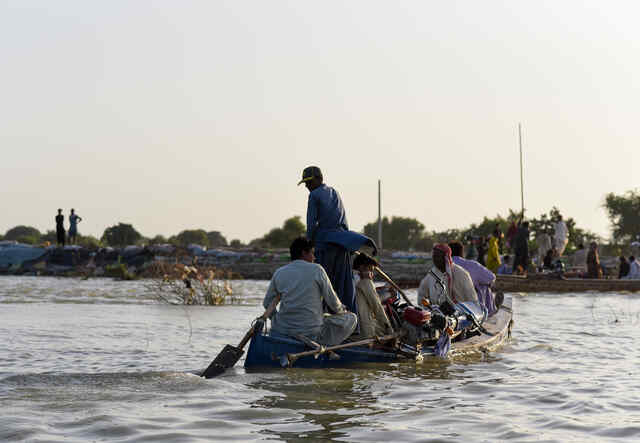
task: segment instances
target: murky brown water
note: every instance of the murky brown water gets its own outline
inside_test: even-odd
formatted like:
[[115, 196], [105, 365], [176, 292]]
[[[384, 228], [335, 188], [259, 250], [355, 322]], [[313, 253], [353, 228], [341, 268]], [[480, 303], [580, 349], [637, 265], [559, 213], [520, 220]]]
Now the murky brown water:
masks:
[[167, 306], [156, 301], [141, 282], [39, 278], [0, 277], [0, 434], [0, 441], [94, 441], [159, 442], [287, 440], [309, 439], [347, 441], [632, 441], [640, 439], [639, 356], [640, 294], [515, 295], [516, 322], [512, 341], [496, 352], [448, 360], [428, 360], [421, 364], [370, 365], [332, 371], [293, 369], [246, 373], [240, 365], [217, 379], [205, 380], [189, 372], [203, 369], [226, 343], [237, 343], [254, 317], [263, 312], [259, 303], [268, 282], [238, 282], [234, 289], [244, 304], [237, 306], [205, 307]]

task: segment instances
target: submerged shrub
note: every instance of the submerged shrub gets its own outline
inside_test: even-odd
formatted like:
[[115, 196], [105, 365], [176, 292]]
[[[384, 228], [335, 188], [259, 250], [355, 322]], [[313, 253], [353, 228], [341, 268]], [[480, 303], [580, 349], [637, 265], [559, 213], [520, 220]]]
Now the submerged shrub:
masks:
[[161, 262], [155, 262], [152, 266], [152, 277], [147, 286], [159, 300], [176, 305], [221, 305], [235, 302], [233, 291], [229, 280], [230, 272], [218, 270], [214, 267], [201, 267], [179, 264], [172, 264]]

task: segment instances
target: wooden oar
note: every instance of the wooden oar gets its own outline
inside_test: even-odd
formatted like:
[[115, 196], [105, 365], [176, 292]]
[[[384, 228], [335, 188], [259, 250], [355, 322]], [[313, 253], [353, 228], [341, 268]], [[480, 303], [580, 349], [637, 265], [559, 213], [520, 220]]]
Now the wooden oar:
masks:
[[402, 290], [387, 274], [382, 271], [379, 266], [374, 266], [374, 270], [379, 273], [382, 278], [388, 283], [397, 291], [399, 292], [405, 301], [405, 302], [411, 306], [415, 306], [413, 304]]
[[358, 346], [366, 345], [375, 342], [380, 343], [389, 341], [397, 338], [401, 336], [400, 332], [379, 337], [375, 337], [358, 341], [352, 342], [326, 347], [322, 346], [318, 349], [291, 354], [286, 354], [280, 357], [279, 358], [282, 367], [287, 367], [292, 366], [298, 358], [314, 355], [316, 358], [322, 354], [337, 350]]
[[[238, 345], [237, 347], [227, 344], [223, 349], [204, 371], [201, 376], [208, 379], [220, 375], [227, 369], [233, 367], [244, 353], [244, 348], [254, 334], [256, 325], [255, 323], [245, 335]], [[266, 321], [272, 314], [280, 300], [280, 295], [278, 293], [265, 312], [256, 320]]]

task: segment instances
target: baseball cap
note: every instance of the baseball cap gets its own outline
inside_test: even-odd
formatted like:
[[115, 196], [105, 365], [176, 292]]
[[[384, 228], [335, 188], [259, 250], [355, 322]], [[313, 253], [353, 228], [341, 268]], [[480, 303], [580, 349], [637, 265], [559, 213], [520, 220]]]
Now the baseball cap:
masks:
[[305, 182], [309, 181], [315, 177], [322, 179], [323, 177], [321, 170], [316, 166], [309, 166], [304, 169], [302, 174], [302, 178], [298, 183], [298, 185], [304, 182]]

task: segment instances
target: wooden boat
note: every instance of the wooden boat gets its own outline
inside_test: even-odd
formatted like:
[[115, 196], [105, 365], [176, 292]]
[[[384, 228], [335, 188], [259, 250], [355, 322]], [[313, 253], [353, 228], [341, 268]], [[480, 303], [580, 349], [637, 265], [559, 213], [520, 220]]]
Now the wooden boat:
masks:
[[511, 292], [587, 292], [591, 291], [596, 292], [636, 292], [640, 291], [640, 280], [610, 279], [595, 279], [569, 278], [554, 276], [551, 274], [534, 274], [527, 277], [512, 275], [497, 275], [494, 287], [494, 291]]
[[[396, 349], [371, 349], [367, 347], [353, 347], [334, 351], [340, 359], [331, 358], [326, 354], [301, 357], [295, 361], [294, 367], [335, 367], [375, 362], [382, 363], [395, 362], [434, 356], [434, 346], [424, 346], [418, 355], [403, 347]], [[460, 354], [490, 350], [500, 345], [510, 336], [513, 323], [513, 300], [511, 296], [505, 296], [504, 302], [498, 312], [487, 320], [482, 325], [489, 334], [483, 333], [458, 341], [454, 340], [451, 344], [449, 355], [454, 356]], [[268, 333], [260, 333], [252, 337], [244, 365], [246, 368], [269, 367], [281, 367], [281, 357], [310, 350], [309, 346], [299, 340], [286, 336]]]

